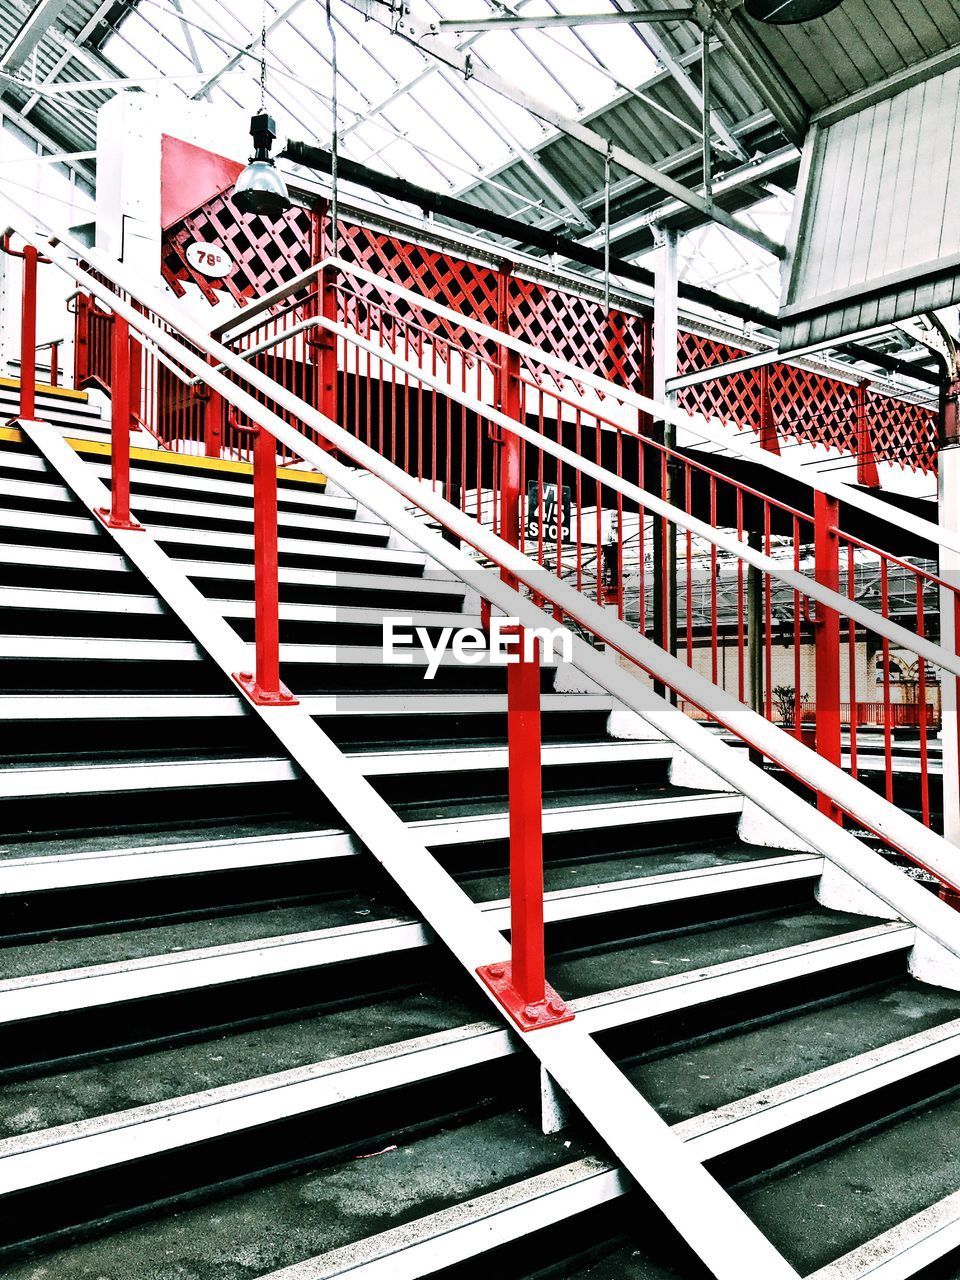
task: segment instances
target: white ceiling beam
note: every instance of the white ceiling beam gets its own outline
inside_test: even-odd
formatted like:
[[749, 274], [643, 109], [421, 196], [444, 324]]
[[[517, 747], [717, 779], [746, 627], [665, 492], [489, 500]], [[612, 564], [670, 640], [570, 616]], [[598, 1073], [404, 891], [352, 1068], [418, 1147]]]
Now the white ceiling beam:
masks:
[[[60, 73], [72, 57], [76, 56], [79, 49], [94, 31], [112, 6], [113, 0], [102, 0], [102, 2], [77, 34], [72, 44], [64, 38], [63, 44], [64, 50], [41, 83], [47, 84], [53, 81]], [[39, 94], [34, 93], [22, 108], [23, 115], [28, 116], [41, 100]], [[105, 62], [102, 67], [108, 68]]]
[[[262, 43], [259, 31], [241, 51], [237, 51], [215, 70], [191, 96], [196, 99], [203, 97], [214, 87], [221, 78], [229, 73], [242, 61], [245, 56], [253, 52]], [[291, 0], [284, 9], [280, 11], [266, 27], [266, 34], [269, 35], [287, 22], [294, 12], [303, 4], [305, 0]]]
[[516, 30], [557, 27], [571, 27], [617, 23], [651, 23], [692, 19], [695, 11], [692, 5], [672, 9], [639, 9], [594, 13], [565, 14], [557, 13], [533, 16], [494, 15], [481, 18], [451, 18], [438, 20], [431, 25], [442, 31], [448, 30], [481, 32], [501, 30]]
[[[598, 154], [608, 156], [612, 164], [636, 175], [731, 231], [751, 241], [778, 259], [785, 257], [785, 248], [756, 229], [728, 214], [713, 201], [682, 185], [574, 118], [567, 116], [528, 94], [497, 73], [433, 34], [429, 22], [423, 23], [413, 16], [404, 16], [392, 24], [388, 18], [376, 17], [382, 25], [393, 26], [394, 31], [468, 79], [472, 78], [531, 112]], [[369, 16], [369, 9], [364, 0], [345, 1]]]
[[27, 62], [50, 27], [56, 23], [67, 6], [68, 0], [40, 0], [29, 13], [0, 59], [0, 67], [9, 71], [16, 71]]
[[557, 200], [569, 215], [568, 220], [583, 229], [593, 230], [593, 225], [573, 196], [562, 183], [555, 178], [537, 156], [527, 148], [502, 120], [493, 121], [484, 104], [469, 83], [443, 69], [441, 76], [459, 96], [465, 99], [515, 152], [532, 172], [542, 187]]

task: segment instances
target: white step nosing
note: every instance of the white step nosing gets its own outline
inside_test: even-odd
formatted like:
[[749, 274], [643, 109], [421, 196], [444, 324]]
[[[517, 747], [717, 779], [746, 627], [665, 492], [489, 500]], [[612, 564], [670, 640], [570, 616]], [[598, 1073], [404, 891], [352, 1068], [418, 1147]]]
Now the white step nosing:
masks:
[[130, 960], [38, 974], [0, 982], [0, 1024], [12, 1025], [30, 1018], [45, 1017], [234, 983], [400, 952], [426, 945], [433, 937], [427, 927], [413, 921], [396, 919], [363, 923], [178, 952], [151, 955]]
[[[308, 831], [266, 837], [257, 836], [211, 841], [183, 842], [114, 850], [92, 850], [69, 854], [0, 859], [0, 896], [101, 884], [266, 867], [352, 855], [360, 849], [352, 835], [333, 828], [324, 832]], [[437, 822], [422, 824], [434, 845], [472, 842], [476, 838], [491, 838], [488, 832], [505, 837], [508, 833], [508, 816], [504, 811], [492, 819], [486, 814], [475, 820], [480, 834], [474, 836], [465, 828], [470, 819], [459, 819], [460, 829], [454, 836], [447, 825], [439, 830]], [[690, 812], [689, 801], [652, 802], [653, 813], [644, 815], [645, 802], [614, 806], [616, 812], [610, 824], [639, 825], [674, 818], [679, 804], [685, 816]], [[606, 806], [570, 806], [566, 809], [545, 811], [557, 815], [550, 830], [592, 829], [605, 814]], [[716, 793], [719, 813], [735, 813], [728, 795]], [[713, 807], [697, 803], [695, 809], [698, 816]]]
[[[0, 585], [0, 608], [148, 615], [164, 615], [167, 611], [160, 599], [154, 596], [51, 588], [36, 588]], [[281, 602], [279, 612], [280, 620], [364, 626], [382, 628], [384, 614], [382, 609], [350, 605], [304, 604]], [[480, 626], [480, 617], [452, 612], [426, 612], [416, 614], [415, 624], [427, 627], [447, 627]], [[252, 620], [255, 616], [255, 601], [210, 600], [210, 605], [226, 618]]]
[[227, 758], [187, 761], [172, 759], [155, 761], [57, 765], [0, 768], [0, 800], [93, 794], [114, 794], [133, 791], [166, 791], [186, 788], [243, 785], [295, 780], [301, 775], [288, 758], [278, 757]]
[[[134, 488], [131, 494], [131, 504], [138, 512], [148, 512], [249, 525], [253, 524], [253, 505], [227, 505], [210, 501], [194, 501], [139, 492]], [[359, 520], [301, 513], [280, 507], [278, 511], [279, 527], [307, 529], [321, 533], [345, 533], [350, 535], [345, 541], [365, 539], [364, 545], [374, 548], [387, 540], [389, 532], [384, 525]], [[8, 480], [3, 483], [4, 495], [40, 502], [72, 504], [74, 500], [72, 493], [66, 486], [53, 481]]]
[[40, 610], [54, 612], [75, 612], [148, 615], [163, 615], [168, 611], [156, 596], [90, 591], [75, 591], [59, 588], [36, 588], [0, 585], [0, 608]]
[[69, 659], [105, 661], [198, 662], [203, 658], [197, 646], [191, 641], [141, 639], [137, 638], [83, 637], [47, 635], [31, 635], [0, 635], [0, 664], [6, 660], [64, 660]]
[[[314, 556], [366, 562], [371, 560], [422, 569], [426, 566], [426, 558], [420, 554], [386, 547], [361, 545], [343, 542], [280, 537], [277, 541], [280, 555]], [[4, 507], [0, 507], [0, 527], [88, 536], [98, 535], [103, 527], [94, 519], [87, 516], [69, 516]], [[150, 532], [157, 542], [166, 546], [196, 546], [198, 539], [208, 546], [253, 552], [253, 534], [237, 534], [222, 530], [156, 525], [150, 523]], [[391, 579], [391, 585], [396, 589], [397, 579]]]
[[[167, 639], [8, 634], [0, 633], [0, 661], [32, 659], [79, 659], [107, 661], [201, 661], [203, 656], [193, 642]], [[285, 643], [280, 646], [280, 661], [284, 664], [327, 667], [331, 666], [382, 667], [403, 672], [423, 672], [425, 680], [429, 656], [422, 650], [411, 650], [409, 663], [398, 661], [386, 662], [378, 645], [333, 645], [298, 643]], [[462, 665], [454, 654], [448, 651], [440, 657], [439, 664], [443, 669], [459, 669]], [[482, 654], [483, 661], [474, 665], [477, 670], [490, 669], [492, 665], [487, 654]], [[248, 656], [249, 670], [253, 669], [255, 655], [251, 644]], [[547, 660], [542, 664], [547, 670], [558, 663]]]
[[908, 1280], [960, 1247], [960, 1190], [943, 1198], [811, 1274], [806, 1280]]
[[[221, 757], [195, 761], [178, 760], [53, 764], [36, 766], [26, 765], [0, 767], [0, 799], [110, 792], [175, 789], [196, 786], [233, 785], [237, 782], [272, 782], [296, 779], [298, 771], [286, 757], [264, 756], [247, 758]], [[400, 752], [390, 757], [377, 757], [377, 766], [367, 769], [363, 756], [355, 756], [368, 776], [403, 776], [506, 768], [507, 748], [492, 748], [472, 751]], [[567, 758], [565, 747], [547, 748], [543, 754], [544, 767], [605, 761], [604, 743], [597, 749], [574, 749], [572, 760]], [[612, 751], [612, 760], [667, 759], [660, 744], [651, 744], [653, 753]]]
[[[91, 694], [0, 694], [0, 723], [29, 720], [214, 718], [247, 715], [246, 701], [238, 694]], [[470, 695], [417, 694], [390, 695], [364, 694], [301, 695], [300, 702], [309, 714], [329, 718], [389, 718], [410, 716], [506, 714], [506, 694]], [[540, 708], [545, 712], [608, 712], [616, 705], [610, 697], [587, 694], [543, 694]], [[659, 741], [641, 744], [666, 751], [670, 744]], [[544, 749], [553, 750], [550, 742]]]
[[[625, 825], [634, 826], [696, 817], [734, 815], [742, 812], [742, 796], [719, 792], [708, 792], [681, 797], [646, 798], [638, 800], [550, 807], [543, 809], [543, 833], [550, 834]], [[416, 820], [408, 823], [431, 849], [505, 838], [509, 835], [509, 817], [504, 810], [468, 816]]]
[[[384, 591], [462, 597], [465, 590], [453, 581], [423, 576], [394, 578], [389, 575], [367, 574], [352, 570], [335, 569], [304, 569], [280, 565], [279, 581], [281, 585], [293, 585], [329, 587], [361, 591]], [[113, 552], [81, 550], [70, 548], [18, 545], [0, 543], [0, 562], [58, 568], [110, 572], [130, 572], [130, 567], [123, 557]], [[252, 564], [179, 559], [174, 562], [190, 577], [196, 579], [246, 581], [252, 582], [254, 573]], [[46, 528], [46, 524], [36, 526]]]
[[592, 1035], [636, 1021], [637, 1016], [652, 1017], [701, 1004], [706, 1000], [717, 1000], [768, 985], [769, 971], [777, 973], [777, 982], [802, 978], [861, 960], [911, 949], [916, 939], [916, 928], [901, 922], [890, 922], [755, 956], [653, 980], [622, 991], [617, 1001], [601, 1003], [589, 997], [580, 1003], [578, 1016]]
[[[506, 768], [508, 761], [508, 749], [505, 745], [468, 748], [452, 746], [438, 749], [412, 750], [396, 752], [350, 752], [350, 758], [358, 763], [367, 777], [392, 776], [414, 770], [424, 774], [469, 770], [479, 771]], [[667, 761], [673, 757], [673, 746], [664, 742], [626, 742], [619, 740], [601, 740], [587, 743], [545, 743], [541, 749], [541, 761], [544, 766], [583, 765], [625, 762]]]
[[0, 897], [81, 887], [223, 872], [356, 856], [362, 848], [353, 835], [338, 828], [276, 836], [252, 836], [216, 841], [196, 841], [0, 860]]
[[[517, 1042], [506, 1029], [489, 1022], [480, 1022], [159, 1102], [0, 1140], [0, 1195], [198, 1143], [228, 1132], [237, 1132], [441, 1076], [506, 1057], [518, 1050]], [[675, 1125], [676, 1132], [706, 1159], [718, 1152], [704, 1145], [704, 1137], [713, 1133], [723, 1134], [722, 1150], [731, 1151], [872, 1091], [960, 1055], [960, 1019], [893, 1043]], [[608, 1167], [581, 1161], [567, 1168], [582, 1171]], [[760, 1131], [753, 1122], [759, 1116], [767, 1121]], [[616, 999], [616, 990], [593, 999]], [[792, 1111], [778, 1110], [783, 1098]], [[390, 921], [391, 930], [404, 927]]]
[[750, 1096], [674, 1126], [686, 1142], [690, 1142], [699, 1158], [706, 1161], [802, 1122], [814, 1114], [843, 1106], [866, 1094], [955, 1059], [960, 1053], [960, 1018], [863, 1053]]
[[[161, 954], [67, 970], [53, 971], [0, 981], [0, 1025], [13, 1025], [22, 1021], [222, 985], [416, 949], [432, 944], [433, 932], [428, 926], [401, 917]], [[853, 938], [833, 934], [830, 946], [807, 944], [734, 962], [644, 983], [576, 1001], [575, 1007], [590, 1033], [703, 1003], [721, 980], [732, 993], [782, 981], [807, 959], [828, 969], [912, 945], [914, 931], [903, 925], [891, 931], [860, 930]], [[480, 906], [497, 929], [509, 927], [509, 904], [494, 902]], [[614, 895], [602, 894], [606, 911], [618, 908]], [[545, 900], [545, 919], [551, 920], [552, 904], [548, 894]], [[577, 918], [563, 903], [561, 919]], [[635, 904], [625, 898], [624, 910]], [[585, 909], [579, 915], [595, 914]]]
[[[178, 458], [175, 453], [161, 451], [155, 465], [140, 459], [132, 462], [130, 472], [132, 491], [137, 494], [139, 485], [149, 488], [167, 488], [222, 497], [231, 496], [244, 498], [249, 505], [252, 495], [251, 480], [241, 481], [228, 479], [212, 470], [191, 467], [187, 464], [180, 469], [170, 460]], [[283, 481], [283, 477], [278, 477], [278, 500], [282, 514], [285, 501], [327, 510], [339, 510], [345, 513], [345, 523], [349, 523], [357, 509], [357, 503], [352, 499], [330, 495], [318, 486], [300, 485]], [[4, 450], [0, 441], [0, 465], [6, 469], [49, 474], [50, 470], [40, 456], [18, 450]], [[87, 456], [88, 465], [100, 479], [109, 479], [111, 474], [110, 462], [98, 462]]]
[[[347, 542], [278, 537], [278, 539], [278, 550], [281, 555], [319, 556], [336, 557], [347, 560], [372, 561], [423, 569], [427, 563], [423, 554], [386, 547], [357, 545]], [[204, 529], [200, 531], [186, 527], [160, 525], [148, 522], [151, 535], [162, 546], [196, 545], [199, 535], [204, 543], [211, 546], [252, 552], [254, 543], [253, 534]]]

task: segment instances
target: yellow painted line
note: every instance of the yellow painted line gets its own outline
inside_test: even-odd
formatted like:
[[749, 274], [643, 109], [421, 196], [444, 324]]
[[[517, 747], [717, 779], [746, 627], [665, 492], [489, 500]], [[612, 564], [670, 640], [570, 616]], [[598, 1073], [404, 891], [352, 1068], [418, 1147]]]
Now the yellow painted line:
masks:
[[[182, 454], [161, 450], [152, 450], [132, 447], [130, 451], [131, 460], [153, 464], [169, 465], [252, 476], [252, 464], [232, 460]], [[322, 486], [326, 484], [326, 476], [319, 473], [305, 472], [288, 468], [278, 468], [278, 478], [290, 482]], [[109, 457], [112, 448], [108, 442], [68, 439], [69, 443], [77, 453]], [[23, 438], [20, 428], [0, 427], [0, 440], [21, 443]]]
[[[163, 450], [154, 450], [132, 447], [130, 451], [131, 460], [146, 463], [206, 470], [222, 473], [252, 475], [252, 464], [231, 460], [184, 454]], [[318, 473], [304, 472], [287, 468], [278, 468], [278, 479], [312, 485], [325, 485], [326, 477]], [[111, 451], [109, 442], [78, 440], [68, 441], [78, 453], [105, 456], [109, 456]]]
[[[87, 392], [64, 387], [54, 387], [48, 384], [36, 383], [36, 391], [62, 398], [86, 403], [89, 397]], [[19, 389], [21, 380], [8, 377], [0, 377], [0, 387]]]

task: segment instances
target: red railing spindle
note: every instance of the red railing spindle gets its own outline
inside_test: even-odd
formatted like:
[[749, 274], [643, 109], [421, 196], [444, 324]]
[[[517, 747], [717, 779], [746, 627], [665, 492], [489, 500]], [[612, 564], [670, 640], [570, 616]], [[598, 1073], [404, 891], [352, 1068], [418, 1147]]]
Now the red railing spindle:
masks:
[[[254, 704], [264, 706], [296, 705], [298, 701], [281, 682], [279, 664], [279, 576], [278, 553], [277, 462], [274, 437], [258, 427], [253, 427], [254, 549], [255, 645], [255, 672], [235, 672], [233, 678]], [[237, 427], [236, 419], [231, 418], [231, 425]]]
[[131, 342], [128, 323], [123, 317], [115, 313], [112, 320], [111, 441], [111, 505], [109, 509], [101, 508], [94, 513], [110, 528], [132, 531], [142, 530], [142, 526], [132, 518], [130, 510], [130, 434], [132, 422]]
[[[840, 618], [835, 611], [818, 604], [816, 610], [815, 635], [816, 687], [816, 747], [818, 755], [839, 767], [841, 763], [840, 679]], [[839, 502], [818, 490], [814, 498], [814, 552], [816, 581], [835, 592], [839, 590], [839, 545], [838, 534]], [[820, 793], [817, 800], [820, 810], [838, 822], [842, 820], [839, 811], [829, 798]]]

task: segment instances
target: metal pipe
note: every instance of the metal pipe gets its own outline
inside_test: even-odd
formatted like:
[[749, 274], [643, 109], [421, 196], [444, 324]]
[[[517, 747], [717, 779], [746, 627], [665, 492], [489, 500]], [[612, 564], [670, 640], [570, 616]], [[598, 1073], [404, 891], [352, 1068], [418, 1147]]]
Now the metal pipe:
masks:
[[[600, 271], [604, 269], [604, 254], [567, 237], [546, 231], [455, 197], [443, 194], [379, 171], [340, 155], [338, 159], [338, 173], [342, 181], [354, 183], [469, 227], [485, 230], [521, 244], [526, 244]], [[780, 326], [776, 316], [697, 286], [680, 284], [680, 294], [683, 298], [747, 322], [778, 330]], [[290, 140], [278, 156], [321, 173], [331, 173], [333, 159], [329, 150], [304, 142]], [[609, 263], [613, 275], [651, 287], [654, 283], [653, 271], [614, 255]]]

